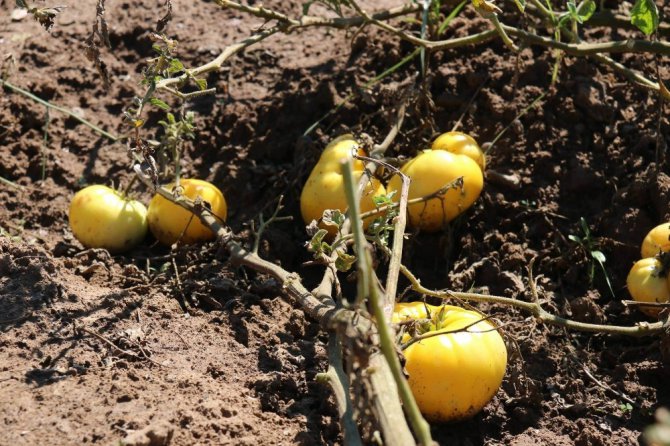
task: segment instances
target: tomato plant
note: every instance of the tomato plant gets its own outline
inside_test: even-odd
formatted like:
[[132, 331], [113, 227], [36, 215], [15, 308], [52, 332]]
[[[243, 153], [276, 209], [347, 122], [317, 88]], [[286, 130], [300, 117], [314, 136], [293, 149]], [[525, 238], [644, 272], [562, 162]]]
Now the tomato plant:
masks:
[[[422, 202], [413, 203], [408, 206], [409, 225], [430, 232], [434, 232], [440, 229], [470, 207], [479, 196], [483, 187], [483, 174], [478, 164], [467, 155], [457, 154], [444, 150], [425, 150], [402, 167], [401, 171], [410, 177], [411, 181], [409, 189], [408, 199], [412, 199], [426, 197], [439, 191], [451, 184], [448, 189], [439, 195]], [[394, 200], [398, 201], [401, 187], [401, 178], [396, 174], [389, 183], [389, 192], [395, 191]]]
[[486, 159], [485, 155], [474, 138], [467, 134], [456, 131], [451, 131], [442, 134], [436, 138], [431, 147], [432, 150], [443, 150], [457, 154], [467, 156], [477, 163], [482, 171], [484, 171], [486, 166]]
[[453, 306], [444, 306], [438, 307], [418, 302], [396, 304], [393, 316], [393, 322], [428, 319], [428, 323], [420, 324], [418, 333], [444, 333], [416, 341], [407, 347], [404, 351], [406, 362], [405, 366], [409, 376], [408, 382], [419, 407], [426, 418], [435, 421], [452, 421], [471, 417], [484, 407], [493, 397], [502, 383], [507, 363], [507, 353], [504, 341], [493, 323], [483, 319], [482, 314]]
[[641, 246], [641, 258], [653, 257], [661, 252], [665, 252], [670, 251], [670, 223], [664, 223], [653, 228], [645, 237]]
[[[648, 257], [637, 261], [632, 267], [627, 277], [627, 285], [629, 292], [634, 300], [641, 302], [666, 302], [670, 301], [670, 287], [668, 283], [667, 273], [665, 272], [661, 261], [654, 257]], [[641, 307], [642, 311], [651, 316], [658, 315], [659, 309], [648, 307]]]
[[[322, 228], [328, 231], [332, 237], [337, 233], [334, 226], [324, 225], [321, 220], [324, 211], [328, 209], [340, 210], [342, 213], [347, 208], [343, 176], [341, 172], [341, 161], [348, 159], [352, 159], [355, 154], [364, 154], [357, 141], [350, 135], [343, 135], [332, 141], [326, 148], [310, 174], [301, 194], [300, 201], [302, 217], [306, 224], [314, 220], [319, 221]], [[367, 212], [375, 209], [374, 197], [386, 194], [386, 190], [379, 180], [372, 178], [365, 186], [360, 203], [362, 213]], [[358, 182], [364, 172], [364, 164], [361, 160], [353, 159], [354, 180]], [[367, 218], [364, 222], [365, 229], [375, 218]]]
[[147, 209], [142, 203], [129, 199], [116, 190], [103, 185], [92, 185], [81, 190], [74, 195], [69, 208], [69, 224], [74, 235], [86, 248], [103, 248], [113, 253], [119, 253], [131, 249], [143, 240], [147, 232]]
[[[216, 235], [198, 219], [193, 213], [157, 194], [152, 199], [149, 205], [147, 220], [152, 234], [162, 243], [170, 245], [179, 240], [184, 243], [189, 244], [213, 239]], [[182, 195], [194, 200], [199, 198], [208, 204], [212, 213], [223, 221], [227, 218], [227, 203], [221, 191], [215, 186], [209, 182], [197, 179], [183, 179], [179, 182], [182, 189]], [[170, 191], [175, 190], [174, 183], [167, 186]]]

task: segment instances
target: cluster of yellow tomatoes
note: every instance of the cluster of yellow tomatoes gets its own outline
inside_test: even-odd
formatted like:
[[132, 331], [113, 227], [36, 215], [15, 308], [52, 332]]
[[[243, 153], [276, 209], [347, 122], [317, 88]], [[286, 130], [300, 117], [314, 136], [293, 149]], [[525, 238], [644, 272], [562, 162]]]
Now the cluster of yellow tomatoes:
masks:
[[[485, 163], [485, 155], [473, 138], [464, 133], [452, 131], [443, 134], [434, 141], [430, 149], [421, 152], [402, 167], [400, 171], [410, 178], [408, 216], [408, 221], [411, 226], [430, 232], [439, 230], [471, 206], [479, 196], [483, 187]], [[333, 140], [326, 148], [311, 173], [301, 194], [301, 212], [305, 222], [319, 221], [327, 208], [343, 210], [347, 207], [340, 164], [342, 160], [353, 159], [354, 180], [359, 180], [364, 171], [364, 162], [353, 155], [366, 155], [359, 143], [349, 134]], [[386, 188], [379, 180], [373, 178], [368, 182], [361, 198], [360, 207], [364, 213], [375, 209], [374, 197], [394, 192], [392, 199], [399, 202], [402, 183], [400, 176], [394, 175]], [[333, 235], [336, 229], [331, 226], [321, 225]], [[373, 221], [371, 216], [363, 222], [366, 227]], [[424, 201], [418, 200], [432, 195], [436, 196]]]
[[[665, 303], [670, 302], [670, 278], [667, 257], [662, 254], [670, 251], [670, 223], [664, 223], [653, 228], [644, 239], [641, 246], [641, 255], [642, 259], [637, 261], [632, 267], [627, 277], [627, 287], [633, 299], [640, 302]], [[657, 307], [641, 307], [642, 312], [655, 317], [661, 309]]]
[[[417, 302], [396, 304], [392, 321], [408, 328], [400, 342], [407, 344], [404, 352], [410, 387], [420, 408], [427, 418], [436, 421], [447, 421], [467, 418], [478, 412], [495, 394], [503, 379], [507, 361], [506, 347], [496, 326], [479, 313], [452, 306], [437, 307]], [[71, 229], [76, 238], [86, 247], [105, 248], [114, 253], [131, 249], [142, 241], [149, 230], [161, 242], [170, 245], [179, 240], [187, 244], [212, 239], [215, 235], [188, 211], [157, 194], [153, 198], [148, 207], [106, 186], [94, 185], [80, 190], [72, 199], [69, 215]], [[408, 224], [426, 231], [437, 231], [471, 206], [479, 196], [483, 187], [485, 156], [473, 138], [461, 132], [448, 132], [437, 138], [429, 149], [421, 152], [402, 167], [401, 171], [410, 178], [408, 216]], [[346, 135], [331, 141], [310, 174], [301, 196], [301, 212], [305, 222], [320, 221], [325, 209], [345, 210], [347, 206], [341, 169], [343, 159], [353, 159], [355, 180], [359, 180], [364, 173], [364, 163], [354, 155], [364, 155], [364, 151], [352, 136]], [[195, 179], [184, 179], [180, 181], [181, 194], [194, 200], [198, 197], [209, 204], [211, 211], [223, 220], [227, 217], [227, 206], [223, 194], [210, 183]], [[361, 208], [364, 213], [375, 209], [374, 197], [396, 191], [392, 199], [398, 202], [402, 179], [396, 174], [386, 187], [374, 177], [367, 184], [361, 198]], [[336, 235], [334, 226], [323, 226], [332, 235]], [[374, 217], [364, 220], [366, 227]]]
[[[179, 240], [185, 243], [193, 243], [214, 238], [212, 231], [201, 223], [199, 219], [190, 212], [157, 194], [151, 200], [148, 209], [139, 201], [129, 199], [119, 192], [104, 185], [91, 185], [76, 193], [71, 202], [69, 210], [69, 223], [74, 236], [85, 246], [91, 248], [104, 248], [113, 253], [119, 253], [131, 249], [143, 241], [149, 229], [161, 243], [170, 245]], [[211, 212], [223, 221], [227, 215], [227, 205], [222, 192], [212, 184], [199, 179], [182, 179], [180, 182], [181, 194], [194, 200], [198, 197], [209, 204]], [[167, 189], [174, 191], [174, 185], [169, 185]]]
[[[396, 304], [392, 322], [413, 325], [414, 335], [422, 339], [407, 346], [404, 351], [409, 385], [422, 412], [429, 419], [435, 421], [451, 421], [470, 417], [482, 409], [496, 393], [504, 377], [507, 361], [507, 350], [497, 327], [479, 313], [452, 306], [436, 307], [419, 302]], [[408, 197], [408, 222], [410, 226], [429, 232], [437, 231], [466, 210], [476, 201], [482, 191], [486, 161], [485, 155], [473, 138], [461, 132], [449, 132], [439, 136], [432, 145], [402, 166], [400, 171], [410, 178]], [[359, 181], [364, 172], [364, 162], [355, 155], [366, 155], [359, 143], [349, 134], [333, 140], [326, 148], [311, 173], [301, 194], [301, 212], [305, 222], [320, 221], [325, 210], [336, 209], [343, 211], [347, 208], [341, 162], [348, 159], [352, 160], [355, 181]], [[366, 213], [375, 209], [374, 197], [393, 192], [392, 200], [399, 202], [402, 183], [400, 176], [394, 175], [386, 187], [375, 177], [366, 183], [360, 202], [361, 212]], [[336, 232], [335, 226], [320, 224], [333, 237]], [[363, 223], [365, 228], [373, 221], [374, 217], [367, 217]], [[412, 338], [407, 332], [400, 343], [406, 343]]]

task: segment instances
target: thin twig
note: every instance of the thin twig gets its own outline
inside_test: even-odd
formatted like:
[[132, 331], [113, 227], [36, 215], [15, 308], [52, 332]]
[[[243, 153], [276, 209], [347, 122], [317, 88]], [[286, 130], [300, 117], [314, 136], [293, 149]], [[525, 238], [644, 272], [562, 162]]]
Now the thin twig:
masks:
[[599, 387], [614, 394], [615, 396], [637, 408], [641, 407], [637, 402], [623, 393], [614, 389], [610, 386], [604, 383], [595, 377], [590, 371], [587, 366], [579, 362], [575, 359], [573, 359], [574, 362], [581, 366], [583, 372]]
[[82, 331], [94, 337], [108, 345], [116, 352], [135, 359], [140, 360], [145, 359], [140, 355], [131, 351], [123, 349], [115, 344], [110, 340], [94, 331], [83, 326], [77, 326], [76, 329]]
[[410, 346], [419, 341], [430, 338], [442, 335], [446, 335], [460, 333], [464, 332], [469, 333], [486, 333], [494, 331], [498, 331], [501, 327], [497, 326], [492, 326], [484, 330], [481, 330], [470, 332], [469, 329], [482, 322], [490, 320], [493, 316], [482, 316], [481, 319], [474, 321], [461, 328], [450, 330], [436, 330], [414, 336], [400, 346], [401, 350], [406, 350]]
[[540, 101], [548, 94], [549, 90], [545, 90], [537, 97], [527, 106], [516, 115], [514, 119], [509, 122], [494, 138], [490, 143], [486, 149], [484, 154], [488, 154], [494, 146], [502, 137], [513, 125], [513, 124], [527, 113]]
[[484, 80], [478, 87], [470, 99], [468, 103], [456, 122], [452, 128], [451, 132], [457, 131], [461, 124], [466, 114], [473, 104], [478, 95], [486, 84], [490, 78], [490, 72]]
[[[670, 44], [665, 42], [630, 39], [622, 41], [590, 43], [567, 43], [541, 36], [498, 22], [495, 29], [485, 31], [465, 37], [436, 41], [426, 40], [408, 33], [383, 21], [389, 17], [389, 11], [379, 12], [371, 15], [363, 10], [356, 0], [350, 0], [351, 5], [361, 17], [345, 18], [338, 22], [334, 19], [327, 19], [304, 16], [300, 19], [292, 19], [280, 13], [264, 8], [247, 7], [227, 0], [216, 0], [220, 4], [250, 13], [262, 18], [278, 20], [282, 25], [275, 27], [271, 33], [310, 26], [334, 26], [337, 22], [339, 28], [359, 26], [369, 23], [385, 30], [421, 48], [433, 50], [443, 50], [487, 42], [501, 35], [510, 35], [528, 44], [558, 49], [577, 56], [589, 56], [610, 67], [638, 85], [658, 91], [660, 89], [658, 84], [604, 55], [601, 53], [624, 53], [628, 52], [661, 54], [670, 55]], [[189, 73], [194, 74], [211, 71], [219, 67], [220, 63], [213, 68], [210, 63], [195, 69]], [[414, 8], [399, 8], [394, 11], [399, 15], [418, 11], [419, 5]], [[545, 8], [539, 12], [554, 23], [555, 17]], [[240, 49], [238, 44], [227, 48], [224, 53], [230, 49], [234, 55]], [[568, 37], [574, 36], [569, 30], [563, 30]], [[252, 43], [262, 40], [267, 36], [256, 38]], [[179, 78], [186, 81], [188, 73]], [[175, 83], [173, 78], [169, 83]]]
[[[297, 19], [291, 18], [284, 14], [269, 9], [262, 6], [258, 7], [254, 7], [227, 0], [215, 0], [221, 7], [226, 7], [250, 14], [268, 20], [276, 20], [282, 24], [290, 30], [297, 28], [312, 27], [330, 27], [342, 29], [361, 26], [365, 24], [365, 18], [361, 16], [341, 17], [327, 18], [304, 15]], [[420, 11], [420, 5], [409, 3], [404, 5], [373, 13], [372, 17], [377, 20], [386, 20]]]
[[332, 333], [329, 338], [327, 350], [328, 352], [329, 366], [327, 372], [317, 375], [317, 380], [326, 382], [331, 386], [338, 410], [338, 412], [343, 430], [344, 445], [361, 446], [363, 444], [354, 419], [354, 412], [352, 402], [348, 394], [350, 387], [349, 378], [343, 367], [343, 360], [341, 350], [341, 341], [339, 335]]
[[0, 320], [0, 325], [3, 325], [18, 322], [29, 319], [31, 316], [32, 318], [33, 313], [31, 311], [31, 313], [16, 318], [6, 319]]
[[24, 187], [5, 178], [1, 176], [0, 177], [0, 183], [4, 184], [10, 187], [14, 188], [18, 190], [24, 190]]
[[240, 42], [231, 45], [227, 47], [213, 60], [199, 67], [189, 70], [185, 73], [177, 77], [163, 79], [156, 84], [156, 89], [164, 89], [173, 85], [181, 86], [191, 79], [195, 78], [200, 75], [215, 71], [219, 69], [225, 61], [240, 51], [273, 35], [282, 30], [278, 25], [255, 33]]
[[109, 139], [114, 142], [118, 141], [120, 138], [104, 130], [73, 112], [67, 109], [56, 105], [42, 99], [31, 93], [4, 80], [0, 79], [0, 87], [4, 87], [16, 93], [23, 95], [36, 102], [49, 108], [60, 112], [70, 117], [87, 126], [99, 134]]
[[382, 157], [383, 155], [388, 149], [397, 136], [403, 124], [407, 105], [407, 100], [405, 99], [399, 104], [395, 121], [382, 143], [374, 145], [370, 153], [371, 157]]
[[401, 272], [410, 282], [413, 290], [418, 293], [442, 299], [454, 298], [469, 301], [496, 303], [507, 305], [522, 309], [531, 314], [540, 322], [580, 331], [633, 336], [646, 336], [662, 333], [666, 327], [664, 322], [657, 322], [653, 323], [641, 322], [634, 326], [623, 326], [583, 323], [555, 315], [543, 309], [539, 302], [528, 302], [501, 296], [465, 292], [432, 290], [421, 285], [420, 282], [408, 268], [402, 265]]
[[670, 302], [645, 302], [630, 300], [624, 300], [620, 302], [625, 306], [634, 306], [656, 308], [670, 308]]
[[283, 195], [280, 195], [277, 205], [273, 213], [268, 220], [264, 219], [262, 211], [259, 217], [259, 221], [260, 225], [258, 230], [255, 234], [253, 247], [252, 250], [253, 253], [258, 254], [259, 249], [261, 240], [263, 233], [269, 225], [276, 221], [284, 221], [293, 219], [291, 216], [281, 217], [278, 216], [279, 212], [283, 209], [282, 201], [283, 199]]

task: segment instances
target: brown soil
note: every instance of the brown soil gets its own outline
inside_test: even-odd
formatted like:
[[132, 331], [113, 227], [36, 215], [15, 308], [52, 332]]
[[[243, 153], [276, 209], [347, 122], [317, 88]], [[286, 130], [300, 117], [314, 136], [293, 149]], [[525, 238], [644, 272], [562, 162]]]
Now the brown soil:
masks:
[[[150, 240], [126, 255], [112, 256], [102, 250], [85, 250], [73, 237], [67, 225], [68, 203], [83, 184], [126, 184], [131, 175], [127, 150], [53, 110], [46, 127], [45, 107], [6, 89], [0, 95], [0, 176], [21, 185], [21, 190], [0, 183], [0, 392], [1, 444], [111, 444], [125, 438], [128, 444], [334, 444], [342, 441], [329, 389], [315, 382], [315, 375], [325, 369], [324, 334], [288, 299], [274, 280], [225, 263], [212, 244], [177, 249], [173, 256], [182, 286], [177, 287], [170, 251]], [[419, 235], [407, 244], [405, 261], [430, 287], [477, 290], [528, 299], [527, 268], [532, 258], [541, 300], [555, 313], [583, 321], [631, 325], [646, 318], [620, 304], [628, 295], [624, 281], [646, 231], [670, 218], [670, 177], [654, 170], [658, 102], [654, 95], [636, 87], [593, 61], [566, 57], [558, 84], [539, 104], [518, 120], [492, 150], [486, 188], [477, 205], [444, 236]], [[413, 49], [387, 34], [367, 29], [359, 35], [315, 29], [271, 38], [237, 56], [208, 81], [219, 93], [188, 104], [198, 115], [197, 138], [186, 147], [184, 175], [212, 180], [230, 199], [229, 225], [248, 239], [250, 220], [273, 207], [281, 193], [295, 222], [279, 222], [268, 231], [261, 254], [314, 282], [319, 271], [301, 265], [309, 258], [297, 203], [302, 183], [327, 139], [345, 132], [366, 132], [379, 142], [392, 121], [391, 107], [419, 68], [414, 62], [330, 116], [310, 137], [301, 136], [307, 128], [365, 82], [405, 57]], [[670, 402], [670, 387], [657, 340], [583, 334], [535, 324], [527, 315], [503, 306], [480, 307], [498, 316], [520, 348], [495, 399], [471, 421], [432, 427], [437, 442], [452, 445], [636, 445], [655, 408]], [[107, 14], [112, 50], [102, 53], [113, 77], [109, 92], [84, 54], [84, 42], [95, 19], [94, 2], [67, 2], [50, 35], [28, 18], [12, 20], [13, 1], [0, 0], [0, 56], [13, 55], [17, 65], [8, 80], [46, 100], [77, 111], [116, 135], [129, 131], [121, 116], [140, 89], [141, 70], [152, 55], [149, 34], [164, 11], [139, 1], [109, 2]], [[552, 53], [533, 47], [515, 56], [498, 42], [431, 55], [427, 88], [433, 103], [414, 100], [401, 134], [392, 147], [393, 154], [411, 155], [439, 131], [449, 130], [465, 110], [462, 128], [481, 141], [489, 141], [550, 84]], [[201, 65], [227, 45], [250, 34], [262, 21], [203, 2], [175, 1], [168, 34], [179, 41], [179, 55], [187, 66]], [[613, 297], [598, 266], [591, 282], [591, 254], [567, 236], [583, 235], [579, 219], [587, 221], [598, 247], [606, 256]], [[453, 22], [446, 36], [466, 35], [489, 26], [468, 9]], [[616, 56], [632, 67], [652, 73], [652, 59], [638, 56]], [[297, 15], [301, 5], [269, 0], [266, 5]], [[621, 33], [598, 29], [592, 38], [612, 39]], [[636, 402], [632, 410], [625, 408], [622, 393]], [[152, 112], [149, 129], [161, 115]], [[149, 193], [137, 190], [146, 203]], [[664, 117], [662, 138], [668, 137]], [[482, 91], [467, 105], [483, 82]]]

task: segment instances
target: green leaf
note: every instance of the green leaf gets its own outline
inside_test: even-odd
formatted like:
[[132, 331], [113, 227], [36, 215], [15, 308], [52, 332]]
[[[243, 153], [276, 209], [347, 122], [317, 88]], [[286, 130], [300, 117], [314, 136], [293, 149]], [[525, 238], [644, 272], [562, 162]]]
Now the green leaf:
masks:
[[206, 79], [194, 79], [200, 90], [203, 91], [207, 89], [207, 83]]
[[170, 61], [170, 65], [167, 71], [171, 74], [173, 74], [185, 70], [184, 66], [180, 60], [178, 59], [173, 59]]
[[577, 243], [580, 244], [582, 243], [582, 241], [580, 237], [576, 235], [571, 235], [573, 234], [569, 235], [568, 234], [568, 238], [572, 241]]
[[373, 201], [376, 207], [380, 207], [393, 204], [393, 200], [392, 199], [393, 197], [396, 193], [396, 191], [393, 191], [386, 195], [381, 195], [375, 196], [373, 197]]
[[631, 23], [643, 32], [647, 36], [651, 35], [658, 27], [659, 23], [659, 16], [657, 7], [654, 0], [637, 0], [631, 11]]
[[[598, 262], [600, 266], [604, 276], [610, 292], [613, 298], [615, 297], [615, 294], [609, 277], [607, 273], [607, 271], [604, 265], [604, 260], [605, 256], [599, 251], [595, 251], [591, 253], [592, 255]], [[597, 253], [601, 255], [603, 260], [601, 262], [601, 259], [596, 255], [593, 253]]]
[[153, 97], [150, 99], [150, 103], [155, 106], [161, 109], [166, 111], [170, 109], [170, 107], [167, 103], [157, 98]]
[[310, 241], [309, 246], [309, 251], [316, 253], [321, 253], [324, 251], [324, 247], [325, 243], [323, 241], [324, 237], [328, 234], [328, 231], [323, 229], [319, 229]]
[[591, 256], [596, 260], [602, 264], [603, 264], [606, 262], [606, 258], [604, 254], [601, 251], [597, 250], [593, 250], [595, 251], [591, 251]]
[[335, 262], [335, 265], [338, 271], [344, 272], [349, 271], [356, 261], [356, 257], [347, 253], [342, 252], [338, 252], [338, 257]]
[[332, 226], [337, 226], [339, 229], [345, 221], [345, 215], [340, 211], [336, 209], [332, 210], [329, 209], [324, 211], [322, 217], [322, 221], [325, 225]]
[[568, 1], [567, 4], [568, 11], [573, 18], [576, 18], [577, 14], [577, 8], [575, 3], [573, 2], [575, 1]]
[[589, 20], [596, 11], [597, 6], [594, 0], [586, 0], [581, 2], [577, 9], [577, 13], [580, 19], [580, 23], [583, 23]]
[[588, 225], [586, 221], [582, 216], [580, 219], [580, 222], [584, 233], [587, 240], [590, 238], [590, 231]]

